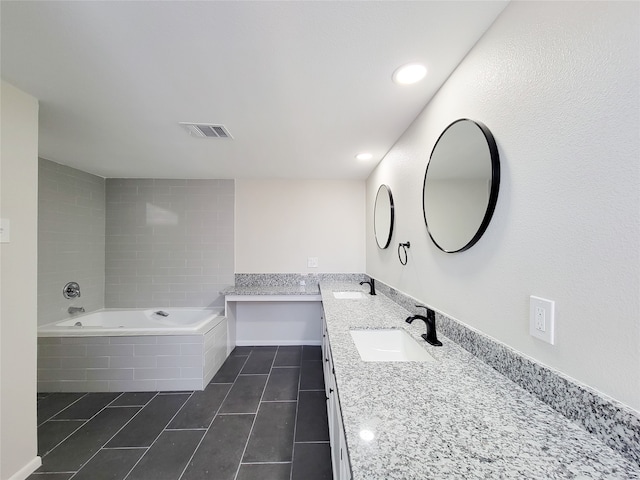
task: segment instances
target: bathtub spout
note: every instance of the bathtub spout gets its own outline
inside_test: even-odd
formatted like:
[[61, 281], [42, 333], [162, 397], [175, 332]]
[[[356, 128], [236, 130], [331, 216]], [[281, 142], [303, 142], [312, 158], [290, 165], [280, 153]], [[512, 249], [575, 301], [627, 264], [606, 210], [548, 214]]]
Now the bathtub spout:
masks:
[[68, 309], [68, 313], [74, 315], [72, 314], [80, 313], [84, 313], [85, 311], [84, 307], [78, 307], [70, 306]]

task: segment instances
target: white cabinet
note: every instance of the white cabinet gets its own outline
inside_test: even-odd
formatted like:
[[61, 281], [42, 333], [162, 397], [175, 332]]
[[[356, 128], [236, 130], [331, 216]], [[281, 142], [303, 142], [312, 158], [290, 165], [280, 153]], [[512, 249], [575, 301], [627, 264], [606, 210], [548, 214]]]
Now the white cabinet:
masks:
[[326, 321], [323, 314], [322, 345], [323, 368], [324, 372], [325, 388], [327, 400], [327, 409], [333, 473], [333, 480], [351, 480], [351, 472], [348, 457], [339, 399], [336, 387], [335, 375], [326, 325]]

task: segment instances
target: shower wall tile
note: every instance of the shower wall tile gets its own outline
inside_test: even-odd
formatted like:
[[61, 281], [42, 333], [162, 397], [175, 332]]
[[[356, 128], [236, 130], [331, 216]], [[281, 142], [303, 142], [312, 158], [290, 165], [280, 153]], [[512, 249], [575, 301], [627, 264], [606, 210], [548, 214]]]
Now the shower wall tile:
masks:
[[[84, 307], [87, 312], [104, 308], [105, 276], [105, 179], [94, 175], [39, 158], [38, 201], [38, 326], [69, 317], [67, 310], [70, 305]], [[79, 283], [81, 290], [81, 297], [72, 300], [64, 299], [62, 292], [64, 285], [71, 281]]]
[[105, 307], [112, 308], [169, 307], [190, 307], [223, 306], [224, 298], [218, 292], [234, 283], [234, 200], [235, 184], [232, 180], [136, 179], [106, 179], [106, 234]]

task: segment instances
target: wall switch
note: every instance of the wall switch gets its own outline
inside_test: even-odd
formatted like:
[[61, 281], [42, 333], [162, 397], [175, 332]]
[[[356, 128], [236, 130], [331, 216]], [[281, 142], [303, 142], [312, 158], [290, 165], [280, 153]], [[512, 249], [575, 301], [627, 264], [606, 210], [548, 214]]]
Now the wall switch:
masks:
[[10, 220], [8, 219], [0, 219], [0, 243], [9, 243], [10, 241]]
[[554, 343], [554, 302], [549, 300], [534, 296], [530, 296], [530, 335], [553, 345]]
[[308, 268], [318, 268], [318, 257], [308, 257], [308, 261], [307, 264]]

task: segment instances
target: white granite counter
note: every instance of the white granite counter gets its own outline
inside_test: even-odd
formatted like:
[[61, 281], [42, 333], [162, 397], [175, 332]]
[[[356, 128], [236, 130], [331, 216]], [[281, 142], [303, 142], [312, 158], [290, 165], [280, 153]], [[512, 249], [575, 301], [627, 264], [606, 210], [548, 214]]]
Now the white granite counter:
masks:
[[[406, 318], [422, 310], [409, 312], [382, 294], [355, 300], [335, 299], [331, 291], [357, 290], [367, 293], [357, 282], [343, 283], [321, 282], [320, 286], [353, 476], [353, 480], [398, 479], [635, 479], [640, 478], [640, 466], [632, 462], [441, 334], [442, 347], [431, 346], [419, 337], [425, 330], [424, 322], [405, 323]], [[362, 362], [349, 333], [349, 329], [396, 328], [405, 329], [435, 358], [437, 362]], [[373, 431], [373, 440], [363, 440], [359, 434], [363, 430]]]
[[319, 295], [319, 288], [317, 284], [312, 285], [299, 286], [281, 285], [264, 285], [230, 286], [220, 292], [221, 295], [228, 296], [247, 296], [262, 295], [266, 296], [271, 295], [277, 296], [284, 295]]

